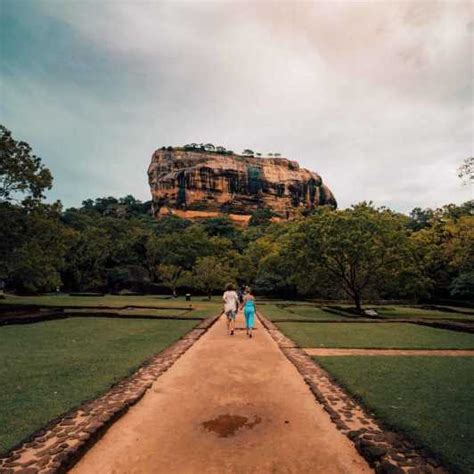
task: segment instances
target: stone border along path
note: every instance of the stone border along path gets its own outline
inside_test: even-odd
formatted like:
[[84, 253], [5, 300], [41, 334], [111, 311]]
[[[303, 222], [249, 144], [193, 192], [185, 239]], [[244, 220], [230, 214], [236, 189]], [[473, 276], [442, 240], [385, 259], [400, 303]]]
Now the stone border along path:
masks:
[[185, 353], [218, 319], [220, 314], [205, 319], [196, 327], [170, 346], [148, 360], [132, 375], [119, 382], [99, 398], [89, 401], [48, 423], [46, 427], [30, 436], [26, 442], [14, 448], [6, 455], [0, 458], [0, 474], [48, 474], [64, 472], [78, 460], [105, 432], [110, 425], [127, 412], [128, 408], [137, 403], [154, 382], [159, 377], [171, 367], [181, 355]]
[[474, 349], [457, 349], [449, 350], [430, 349], [426, 350], [422, 349], [362, 349], [340, 348], [304, 348], [303, 351], [310, 356], [474, 356]]
[[391, 474], [444, 474], [448, 472], [431, 452], [421, 447], [401, 433], [388, 431], [356, 401], [352, 398], [334, 381], [330, 375], [312, 360], [308, 354], [287, 337], [270, 321], [258, 312], [259, 319], [271, 335], [287, 358], [292, 362], [304, 379], [317, 401], [321, 403], [338, 429], [352, 441], [359, 452], [378, 473]]

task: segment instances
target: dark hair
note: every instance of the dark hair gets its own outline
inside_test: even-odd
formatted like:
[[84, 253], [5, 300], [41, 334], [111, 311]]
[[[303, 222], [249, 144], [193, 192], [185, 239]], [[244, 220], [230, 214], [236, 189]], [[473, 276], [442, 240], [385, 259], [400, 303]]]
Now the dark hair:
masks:
[[234, 283], [228, 283], [225, 288], [226, 291], [230, 291], [235, 290], [235, 288], [233, 284]]

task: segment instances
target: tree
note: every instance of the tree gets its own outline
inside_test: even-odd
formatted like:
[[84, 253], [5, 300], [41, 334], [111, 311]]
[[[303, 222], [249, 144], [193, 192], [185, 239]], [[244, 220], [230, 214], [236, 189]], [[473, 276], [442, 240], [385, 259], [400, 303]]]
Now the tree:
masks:
[[62, 278], [67, 289], [84, 291], [89, 290], [105, 289], [108, 282], [108, 274], [113, 265], [108, 266], [108, 261], [111, 254], [111, 249], [113, 245], [111, 237], [106, 228], [89, 224], [84, 230], [78, 232], [76, 231], [71, 239], [71, 246], [66, 256], [64, 269], [62, 273]]
[[216, 148], [215, 147], [212, 143], [208, 143], [204, 145], [204, 149], [207, 151], [215, 151]]
[[156, 252], [156, 262], [170, 264], [179, 266], [186, 270], [191, 270], [195, 263], [198, 257], [209, 255], [212, 253], [212, 245], [208, 236], [201, 225], [194, 224], [179, 232], [174, 232], [159, 236], [154, 244]]
[[253, 151], [249, 149], [245, 149], [242, 153], [244, 155], [249, 156], [253, 156], [254, 154], [254, 152]]
[[271, 209], [267, 208], [257, 208], [251, 215], [249, 222], [249, 226], [265, 226], [270, 224], [272, 218], [275, 215]]
[[386, 209], [374, 209], [371, 204], [361, 203], [346, 210], [340, 211], [324, 208], [300, 223], [289, 240], [293, 253], [293, 257], [300, 280], [322, 281], [337, 286], [352, 299], [358, 312], [362, 311], [362, 300], [369, 290], [382, 286], [385, 280], [404, 265], [404, 261], [409, 258], [407, 235], [403, 225], [403, 221], [392, 212]]
[[474, 157], [469, 157], [464, 160], [463, 164], [459, 166], [458, 171], [458, 177], [463, 180], [465, 184], [471, 184], [471, 186], [474, 182]]
[[474, 298], [474, 272], [461, 273], [461, 274], [453, 280], [449, 287], [451, 296], [473, 300]]
[[410, 212], [408, 226], [412, 231], [417, 231], [430, 226], [430, 223], [434, 216], [434, 211], [431, 209], [423, 209], [416, 207]]
[[177, 296], [176, 290], [178, 286], [183, 272], [183, 268], [179, 266], [170, 264], [162, 264], [157, 266], [157, 273], [160, 278], [163, 282], [165, 286], [171, 290], [173, 297]]
[[213, 218], [209, 218], [202, 222], [202, 225], [206, 233], [211, 237], [217, 236], [222, 237], [228, 239], [232, 242], [233, 246], [236, 250], [243, 250], [245, 245], [243, 238], [242, 230], [235, 225], [228, 217], [217, 217]]
[[25, 195], [34, 201], [40, 201], [44, 196], [44, 190], [51, 189], [53, 179], [49, 169], [42, 164], [40, 158], [33, 154], [30, 145], [23, 141], [16, 141], [12, 136], [11, 132], [4, 126], [0, 124], [0, 201], [9, 201], [16, 200], [14, 196]]
[[412, 234], [410, 238], [413, 247], [411, 252], [421, 273], [431, 284], [431, 296], [438, 297], [447, 297], [452, 283], [458, 276], [464, 273], [474, 272], [474, 216], [469, 215], [469, 206], [464, 205], [457, 207], [446, 206], [435, 211], [429, 227], [424, 228]]
[[218, 258], [211, 256], [207, 256], [205, 257], [201, 257], [197, 259], [196, 264], [193, 270], [193, 274], [196, 287], [204, 291], [210, 300], [212, 295], [213, 290], [221, 288], [228, 282], [234, 280], [234, 276], [231, 271], [224, 266]]
[[0, 278], [5, 279], [9, 287], [23, 292], [34, 293], [53, 290], [61, 284], [60, 271], [64, 264], [64, 259], [70, 243], [73, 231], [64, 227], [60, 221], [60, 208], [59, 204], [47, 205], [37, 203], [31, 208], [13, 205], [9, 203], [0, 203], [0, 220], [2, 224], [0, 228]]
[[107, 276], [108, 284], [108, 288], [113, 291], [118, 291], [127, 288], [137, 291], [143, 290], [143, 285], [149, 282], [150, 280], [148, 271], [141, 265], [126, 265], [124, 266], [115, 266], [108, 270]]

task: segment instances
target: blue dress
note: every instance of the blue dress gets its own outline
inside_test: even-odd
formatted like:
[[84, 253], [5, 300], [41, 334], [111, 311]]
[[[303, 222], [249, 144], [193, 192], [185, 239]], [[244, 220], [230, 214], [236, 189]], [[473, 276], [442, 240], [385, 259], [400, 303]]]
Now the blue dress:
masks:
[[247, 329], [252, 328], [253, 328], [254, 323], [255, 311], [255, 307], [254, 300], [250, 299], [245, 302], [244, 307], [244, 313], [246, 324]]

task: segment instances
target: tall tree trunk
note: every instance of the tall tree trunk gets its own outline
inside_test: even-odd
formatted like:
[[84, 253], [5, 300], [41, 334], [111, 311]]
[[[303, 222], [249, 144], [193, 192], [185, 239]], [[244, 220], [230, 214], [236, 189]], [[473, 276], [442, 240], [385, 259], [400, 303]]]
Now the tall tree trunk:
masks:
[[358, 313], [362, 314], [361, 299], [361, 297], [359, 293], [358, 292], [354, 292], [354, 296], [353, 296], [356, 309]]

